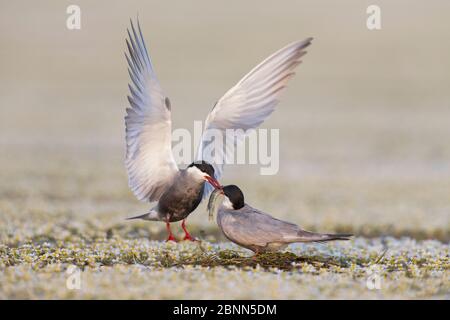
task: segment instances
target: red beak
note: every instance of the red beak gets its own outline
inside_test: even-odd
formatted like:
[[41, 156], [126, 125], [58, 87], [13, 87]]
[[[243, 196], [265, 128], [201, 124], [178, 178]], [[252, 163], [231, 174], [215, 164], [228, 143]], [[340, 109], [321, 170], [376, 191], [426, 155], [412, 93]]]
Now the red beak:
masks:
[[207, 181], [216, 189], [222, 189], [222, 187], [218, 181], [214, 178], [209, 176], [206, 176], [205, 179]]

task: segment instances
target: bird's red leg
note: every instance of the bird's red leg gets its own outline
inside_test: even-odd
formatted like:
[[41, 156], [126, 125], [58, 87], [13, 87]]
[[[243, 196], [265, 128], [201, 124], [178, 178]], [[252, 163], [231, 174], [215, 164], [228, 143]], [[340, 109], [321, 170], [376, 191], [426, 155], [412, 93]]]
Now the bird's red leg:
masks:
[[173, 235], [170, 227], [170, 223], [168, 222], [166, 222], [166, 228], [169, 235], [166, 241], [166, 242], [171, 241], [177, 242], [176, 238]]
[[186, 220], [185, 218], [182, 222], [181, 226], [185, 233], [185, 235], [184, 240], [195, 241], [196, 241], [196, 239], [190, 235], [186, 228], [185, 224], [185, 220]]

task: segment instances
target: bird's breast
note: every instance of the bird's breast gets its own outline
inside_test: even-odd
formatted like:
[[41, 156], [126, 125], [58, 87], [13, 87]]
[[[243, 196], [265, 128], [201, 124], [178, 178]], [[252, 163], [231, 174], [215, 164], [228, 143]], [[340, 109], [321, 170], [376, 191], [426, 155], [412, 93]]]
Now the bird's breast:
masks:
[[171, 222], [179, 221], [185, 218], [193, 211], [197, 208], [202, 199], [204, 185], [204, 181], [198, 184], [190, 183], [192, 184], [177, 185], [170, 188], [166, 191], [160, 199], [158, 204], [160, 213], [165, 216]]

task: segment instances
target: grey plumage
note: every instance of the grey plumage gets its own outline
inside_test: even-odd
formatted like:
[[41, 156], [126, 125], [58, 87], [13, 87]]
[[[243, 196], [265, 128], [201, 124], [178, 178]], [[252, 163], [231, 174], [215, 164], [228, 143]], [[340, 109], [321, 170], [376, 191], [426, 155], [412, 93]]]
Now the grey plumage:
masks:
[[[322, 242], [336, 240], [349, 240], [352, 234], [328, 234], [316, 233], [303, 230], [297, 225], [275, 218], [247, 204], [243, 204], [241, 208], [236, 208], [237, 196], [234, 200], [232, 195], [227, 195], [227, 188], [232, 186], [224, 186], [225, 198], [218, 211], [217, 218], [218, 225], [226, 237], [231, 241], [256, 253], [281, 250], [291, 243], [302, 242]], [[213, 192], [221, 192], [219, 189]]]
[[[212, 158], [208, 145], [211, 140], [207, 133], [214, 129], [224, 133], [229, 129], [255, 129], [272, 113], [279, 100], [279, 94], [286, 86], [301, 58], [306, 53], [305, 48], [310, 45], [312, 38], [295, 42], [277, 51], [255, 67], [222, 97], [208, 115], [205, 124], [205, 131], [202, 135], [195, 162], [201, 164], [196, 167], [192, 164], [186, 169], [179, 169], [171, 150], [171, 135], [172, 129], [170, 100], [164, 93], [158, 80], [143, 37], [139, 21], [137, 21], [137, 29], [131, 21], [131, 31], [127, 29], [128, 37], [126, 44], [128, 51], [125, 55], [130, 78], [128, 99], [130, 107], [126, 110], [125, 122], [126, 132], [126, 152], [125, 163], [128, 175], [129, 185], [135, 196], [142, 201], [159, 201], [148, 213], [134, 218], [156, 221], [166, 221], [170, 241], [173, 239], [169, 223], [182, 220], [184, 229], [184, 220], [210, 192], [214, 188], [221, 187], [217, 180], [221, 176], [226, 152], [231, 149], [226, 145], [224, 150], [213, 150], [219, 156]], [[235, 141], [242, 141], [242, 136]], [[210, 183], [205, 185], [205, 180]], [[190, 237], [186, 230], [186, 236]]]
[[[143, 37], [139, 22], [137, 20], [137, 29], [131, 21], [131, 31], [127, 29], [128, 35], [126, 42], [128, 51], [125, 55], [131, 82], [128, 86], [130, 91], [128, 98], [130, 106], [125, 117], [127, 149], [125, 161], [129, 179], [129, 185], [136, 197], [142, 201], [158, 201], [179, 171], [171, 150], [171, 106], [169, 98], [165, 95], [158, 80]], [[204, 131], [197, 152], [196, 161], [206, 161], [214, 166], [216, 180], [221, 177], [226, 158], [231, 145], [226, 145], [221, 149], [216, 147], [213, 158], [207, 146], [212, 142], [207, 131], [218, 130], [225, 137], [228, 129], [241, 129], [244, 134], [236, 139], [227, 139], [225, 143], [240, 143], [245, 136], [245, 129], [256, 129], [274, 110], [279, 101], [280, 94], [286, 87], [289, 80], [294, 76], [296, 67], [301, 63], [301, 57], [306, 53], [305, 48], [311, 44], [312, 37], [305, 40], [293, 42], [268, 57], [255, 67], [221, 97], [206, 118]], [[214, 187], [206, 185], [202, 197], [207, 197]]]
[[[128, 85], [130, 92], [128, 99], [130, 106], [125, 117], [126, 135], [126, 157], [125, 162], [128, 173], [130, 188], [138, 199], [142, 201], [157, 201], [156, 205], [148, 213], [128, 219], [140, 219], [166, 222], [170, 240], [174, 239], [171, 233], [169, 223], [183, 220], [196, 209], [203, 196], [205, 181], [213, 184], [220, 185], [214, 178], [214, 170], [212, 166], [204, 162], [200, 162], [185, 169], [179, 169], [174, 159], [171, 148], [171, 106], [169, 98], [165, 96], [158, 81], [145, 44], [138, 20], [137, 27], [137, 32], [132, 21], [126, 42], [128, 51], [125, 55], [128, 65], [128, 72], [132, 83]], [[187, 237], [191, 238], [184, 226], [184, 220], [183, 226]]]
[[140, 219], [153, 221], [176, 222], [184, 219], [198, 206], [202, 199], [203, 191], [205, 183], [201, 178], [197, 179], [197, 180], [191, 176], [196, 173], [190, 174], [189, 169], [183, 169], [178, 172], [173, 180], [173, 182], [162, 195], [155, 207], [145, 214], [129, 218], [127, 219]]

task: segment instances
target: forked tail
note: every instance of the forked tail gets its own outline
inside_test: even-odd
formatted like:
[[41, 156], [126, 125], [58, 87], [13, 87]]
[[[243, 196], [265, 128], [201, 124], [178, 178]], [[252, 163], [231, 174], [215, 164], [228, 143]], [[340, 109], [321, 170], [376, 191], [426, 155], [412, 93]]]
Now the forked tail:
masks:
[[350, 240], [353, 235], [354, 234], [324, 234], [322, 235], [324, 238], [320, 240], [317, 240], [317, 242], [324, 242], [336, 240]]
[[147, 213], [140, 215], [127, 218], [125, 219], [128, 220], [139, 219], [153, 221], [158, 221], [160, 220], [158, 216], [156, 211], [152, 209]]
[[343, 234], [345, 233], [337, 234], [326, 234], [310, 232], [302, 230], [297, 234], [300, 236], [302, 242], [324, 242], [338, 240], [350, 240], [353, 235], [354, 234]]

